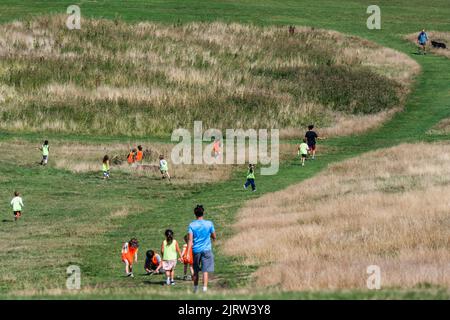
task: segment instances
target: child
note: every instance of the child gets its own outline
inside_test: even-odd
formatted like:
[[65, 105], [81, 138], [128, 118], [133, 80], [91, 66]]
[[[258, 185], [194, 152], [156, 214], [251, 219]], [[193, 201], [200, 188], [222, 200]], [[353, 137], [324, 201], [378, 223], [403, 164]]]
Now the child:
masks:
[[[192, 248], [188, 248], [188, 244], [189, 236], [187, 233], [184, 237], [185, 244], [183, 245], [183, 249], [181, 254], [182, 260], [184, 264], [184, 275], [183, 279], [186, 280], [192, 280], [192, 275], [194, 274], [193, 265], [193, 257]], [[190, 271], [190, 276], [187, 276], [187, 269], [189, 265]]]
[[312, 158], [310, 159], [314, 160], [315, 159], [316, 145], [316, 139], [318, 139], [318, 136], [316, 132], [314, 130], [313, 132], [314, 125], [309, 125], [308, 127], [308, 131], [306, 132], [305, 137], [307, 141], [308, 148], [311, 154], [312, 154]]
[[110, 176], [110, 167], [109, 156], [107, 155], [105, 155], [103, 159], [103, 163], [102, 167], [103, 173], [103, 179], [108, 179]]
[[176, 264], [177, 264], [177, 253], [180, 257], [180, 263], [181, 261], [181, 254], [179, 246], [177, 241], [173, 239], [173, 231], [168, 228], [165, 232], [166, 241], [165, 239], [161, 246], [161, 252], [163, 257], [162, 266], [166, 273], [166, 278], [167, 276], [166, 283], [168, 285], [175, 285], [174, 277]]
[[252, 191], [254, 192], [256, 191], [255, 178], [254, 171], [255, 169], [255, 165], [251, 164], [249, 164], [247, 175], [247, 179], [245, 184], [244, 185], [244, 189], [247, 189], [250, 184], [252, 187]]
[[143, 159], [143, 151], [142, 151], [143, 149], [141, 145], [139, 145], [138, 148], [138, 150], [136, 154], [136, 162], [141, 163]]
[[220, 156], [220, 151], [221, 143], [219, 138], [216, 138], [213, 144], [213, 150], [215, 159], [216, 158], [219, 156]]
[[167, 177], [170, 182], [170, 176], [168, 172], [168, 164], [166, 160], [165, 160], [163, 155], [160, 155], [159, 160], [160, 158], [160, 171], [162, 175], [162, 179], [164, 179], [167, 175]]
[[303, 142], [299, 145], [298, 150], [298, 155], [301, 156], [301, 161], [303, 167], [306, 159], [308, 154], [309, 148], [307, 142], [306, 144], [307, 140], [306, 138], [303, 138]]
[[135, 164], [136, 158], [136, 149], [134, 148], [132, 149], [131, 149], [129, 154], [127, 158], [127, 161], [131, 166], [134, 162]]
[[14, 197], [11, 201], [11, 206], [13, 207], [14, 221], [17, 221], [21, 216], [22, 207], [24, 206], [22, 198], [20, 196], [19, 192], [15, 191], [17, 192], [14, 192]]
[[49, 150], [49, 144], [48, 140], [45, 140], [42, 146], [39, 148], [38, 149], [42, 151], [42, 159], [40, 163], [40, 164], [46, 166], [48, 162]]
[[144, 267], [147, 274], [154, 274], [163, 273], [165, 269], [162, 269], [162, 261], [160, 255], [155, 252], [152, 250], [148, 250], [146, 253], [146, 258]]
[[127, 277], [131, 277], [134, 278], [132, 265], [133, 267], [133, 262], [137, 262], [138, 260], [137, 256], [138, 250], [139, 244], [138, 246], [138, 241], [136, 238], [132, 238], [129, 242], [124, 243], [122, 249], [122, 260], [125, 264], [125, 272]]

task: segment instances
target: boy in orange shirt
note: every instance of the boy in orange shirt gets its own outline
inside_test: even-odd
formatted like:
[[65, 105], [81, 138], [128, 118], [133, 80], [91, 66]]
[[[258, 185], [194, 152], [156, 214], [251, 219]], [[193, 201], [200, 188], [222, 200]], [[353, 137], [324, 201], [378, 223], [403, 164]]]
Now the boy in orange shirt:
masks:
[[132, 273], [132, 268], [133, 262], [137, 262], [138, 260], [137, 256], [138, 250], [139, 244], [138, 246], [138, 241], [136, 238], [132, 238], [129, 242], [124, 243], [122, 247], [122, 260], [125, 264], [125, 272], [127, 277], [131, 277], [134, 278], [133, 271]]

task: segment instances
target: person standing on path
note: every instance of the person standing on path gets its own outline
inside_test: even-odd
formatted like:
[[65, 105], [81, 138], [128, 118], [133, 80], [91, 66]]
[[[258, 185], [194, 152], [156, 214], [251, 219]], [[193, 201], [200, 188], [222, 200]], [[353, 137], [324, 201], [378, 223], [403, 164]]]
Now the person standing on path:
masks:
[[420, 55], [420, 50], [421, 48], [424, 55], [426, 54], [426, 45], [428, 40], [428, 36], [424, 28], [419, 34], [417, 39], [419, 46], [419, 53]]
[[193, 290], [195, 294], [198, 290], [199, 272], [202, 271], [203, 277], [203, 292], [207, 292], [207, 289], [209, 277], [209, 273], [214, 272], [214, 256], [212, 250], [211, 239], [216, 240], [216, 234], [214, 224], [210, 221], [204, 219], [204, 209], [202, 205], [197, 205], [194, 211], [196, 218], [189, 226], [188, 229], [189, 238], [188, 247], [193, 249], [193, 270], [194, 268], [193, 281], [194, 285]]

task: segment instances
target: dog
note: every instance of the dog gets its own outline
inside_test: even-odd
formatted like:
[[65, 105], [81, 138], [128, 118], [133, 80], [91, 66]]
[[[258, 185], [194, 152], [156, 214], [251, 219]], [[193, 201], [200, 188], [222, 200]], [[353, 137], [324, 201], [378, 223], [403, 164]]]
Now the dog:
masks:
[[443, 43], [435, 41], [431, 41], [432, 46], [435, 48], [440, 48], [445, 49], [447, 48], [445, 43]]
[[295, 26], [290, 25], [289, 28], [289, 34], [292, 35], [295, 33]]

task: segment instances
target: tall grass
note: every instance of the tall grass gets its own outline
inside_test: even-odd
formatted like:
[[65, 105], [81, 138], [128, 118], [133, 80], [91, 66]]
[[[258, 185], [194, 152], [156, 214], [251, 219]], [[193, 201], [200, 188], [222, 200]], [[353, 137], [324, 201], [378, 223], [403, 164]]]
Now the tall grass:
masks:
[[366, 289], [367, 269], [368, 265], [378, 265], [381, 269], [382, 288], [417, 288], [421, 286], [448, 286], [450, 282], [448, 267], [449, 258], [448, 211], [449, 202], [446, 196], [450, 190], [450, 171], [448, 167], [450, 144], [444, 143], [434, 145], [420, 143], [400, 145], [396, 147], [368, 153], [363, 156], [332, 165], [320, 175], [288, 188], [251, 201], [240, 211], [235, 228], [236, 233], [223, 247], [228, 254], [243, 257], [248, 264], [263, 266], [255, 273], [257, 287], [273, 287], [284, 290]]
[[74, 132], [93, 134], [137, 135], [166, 134], [179, 127], [191, 127], [194, 120], [202, 120], [207, 127], [226, 128], [298, 128], [313, 122], [320, 127], [339, 127], [337, 121], [342, 115], [357, 116], [372, 115], [400, 106], [413, 75], [418, 71], [418, 65], [403, 54], [383, 48], [365, 40], [319, 29], [301, 28], [292, 36], [283, 28], [217, 23], [193, 23], [170, 26], [149, 23], [127, 24], [118, 20], [83, 20], [82, 29], [71, 31], [66, 28], [64, 17], [45, 16], [31, 20], [11, 23], [0, 27], [0, 110], [1, 128], [11, 130]]

